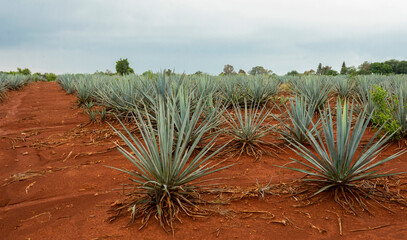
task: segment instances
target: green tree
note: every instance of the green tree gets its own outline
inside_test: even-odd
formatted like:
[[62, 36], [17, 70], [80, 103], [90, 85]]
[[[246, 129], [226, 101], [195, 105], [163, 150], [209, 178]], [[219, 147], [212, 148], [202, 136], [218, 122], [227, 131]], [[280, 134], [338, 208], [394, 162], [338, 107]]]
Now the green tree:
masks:
[[347, 73], [349, 76], [353, 76], [357, 75], [357, 69], [353, 66], [349, 66], [351, 67], [347, 67]]
[[241, 68], [238, 72], [238, 74], [242, 75], [246, 75], [246, 72], [242, 69]]
[[340, 73], [342, 75], [348, 74], [347, 73], [347, 68], [344, 60], [341, 68]]
[[394, 71], [393, 70], [391, 66], [391, 65], [385, 63], [375, 62], [371, 64], [370, 65], [370, 71], [375, 74], [383, 74], [385, 75], [390, 74]]
[[25, 75], [31, 75], [31, 71], [27, 68], [21, 69], [22, 68], [17, 68], [18, 72], [19, 73]]
[[364, 62], [360, 65], [358, 66], [359, 72], [358, 70], [358, 74], [363, 75], [367, 75], [372, 73], [370, 69], [370, 63], [366, 61]]
[[116, 62], [116, 72], [121, 75], [124, 75], [134, 73], [134, 70], [129, 66], [129, 62], [128, 62], [127, 58], [125, 59], [121, 59], [117, 61]]
[[304, 71], [304, 73], [302, 74], [307, 75], [311, 75], [315, 74], [315, 70], [311, 69], [308, 71]]
[[45, 76], [47, 81], [55, 81], [57, 77], [56, 74], [52, 73], [46, 73]]
[[407, 74], [407, 61], [401, 61], [397, 64], [395, 73], [400, 74]]
[[289, 72], [285, 75], [290, 76], [294, 76], [301, 75], [297, 72], [299, 71], [293, 70]]
[[328, 75], [328, 74], [332, 69], [332, 67], [330, 66], [326, 66], [322, 67], [322, 69], [320, 75]]
[[272, 73], [272, 71], [270, 70], [268, 70], [261, 66], [256, 66], [252, 68], [249, 72], [250, 75], [267, 75]]
[[231, 65], [228, 64], [224, 66], [223, 70], [223, 74], [226, 75], [236, 74], [234, 71], [234, 67]]
[[200, 71], [198, 71], [193, 74], [195, 75], [200, 75], [204, 74]]
[[319, 63], [318, 67], [317, 68], [316, 74], [318, 75], [322, 75], [322, 63]]
[[331, 69], [330, 69], [328, 70], [324, 73], [324, 75], [335, 76], [340, 74], [335, 70]]
[[400, 61], [399, 61], [395, 59], [391, 59], [386, 61], [383, 63], [390, 65], [392, 67], [393, 73], [396, 73], [397, 75], [397, 68]]

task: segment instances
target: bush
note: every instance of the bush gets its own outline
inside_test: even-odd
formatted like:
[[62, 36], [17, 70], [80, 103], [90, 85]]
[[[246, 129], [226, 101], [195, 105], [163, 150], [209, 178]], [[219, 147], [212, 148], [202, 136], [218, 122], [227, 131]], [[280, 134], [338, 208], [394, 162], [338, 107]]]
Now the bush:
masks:
[[399, 140], [402, 136], [400, 131], [400, 125], [397, 121], [393, 116], [392, 111], [393, 113], [396, 109], [393, 107], [397, 105], [397, 100], [395, 97], [392, 102], [389, 100], [389, 96], [386, 90], [381, 87], [375, 84], [371, 92], [375, 106], [376, 108], [372, 118], [372, 123], [377, 127], [382, 127], [382, 131], [386, 133], [391, 133], [389, 134], [395, 133], [392, 136], [392, 140]]
[[18, 72], [19, 73], [25, 75], [31, 75], [31, 71], [27, 68], [21, 69], [22, 68], [17, 68]]
[[46, 80], [49, 81], [55, 81], [57, 77], [54, 73], [49, 73], [45, 74], [46, 76]]

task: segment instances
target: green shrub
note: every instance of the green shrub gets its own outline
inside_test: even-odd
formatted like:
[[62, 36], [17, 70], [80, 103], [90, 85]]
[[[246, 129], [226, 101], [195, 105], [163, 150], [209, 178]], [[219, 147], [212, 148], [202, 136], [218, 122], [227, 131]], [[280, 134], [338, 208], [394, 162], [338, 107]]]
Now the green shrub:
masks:
[[400, 131], [400, 125], [397, 121], [393, 116], [392, 112], [396, 111], [395, 106], [397, 106], [397, 98], [390, 99], [389, 95], [385, 89], [375, 84], [371, 93], [373, 97], [373, 101], [376, 108], [372, 118], [372, 123], [377, 127], [381, 127], [382, 131], [386, 133], [390, 133], [390, 134], [394, 133], [392, 136], [392, 140], [396, 140], [401, 139], [402, 136]]
[[57, 77], [54, 73], [47, 73], [46, 76], [46, 80], [49, 81], [55, 81]]

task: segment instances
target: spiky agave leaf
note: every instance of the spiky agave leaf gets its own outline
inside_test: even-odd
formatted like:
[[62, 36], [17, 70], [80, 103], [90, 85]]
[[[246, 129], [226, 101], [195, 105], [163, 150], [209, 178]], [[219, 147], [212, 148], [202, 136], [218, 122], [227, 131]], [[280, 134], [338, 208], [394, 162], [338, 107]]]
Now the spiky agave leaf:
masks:
[[25, 75], [21, 74], [7, 74], [6, 77], [5, 85], [8, 90], [18, 90], [20, 89], [27, 84], [30, 80], [30, 76]]
[[376, 110], [376, 105], [373, 99], [373, 98], [372, 94], [366, 94], [368, 95], [362, 94], [358, 94], [356, 99], [357, 103], [355, 110], [358, 113], [365, 111], [367, 111], [366, 112], [365, 116], [367, 117], [374, 114], [375, 108]]
[[394, 109], [391, 112], [394, 118], [400, 126], [399, 133], [400, 137], [404, 137], [407, 136], [407, 83], [405, 86], [401, 86], [398, 90], [398, 94], [394, 96], [392, 101], [387, 100], [389, 101], [387, 103], [390, 109]]
[[[279, 121], [279, 123], [284, 127], [281, 129], [276, 129], [276, 131], [282, 135], [285, 140], [292, 141], [296, 141], [302, 143], [307, 142], [307, 130], [311, 129], [315, 130], [316, 128], [312, 128], [313, 124], [313, 120], [314, 114], [316, 110], [316, 106], [308, 103], [304, 97], [299, 97], [296, 95], [294, 99], [290, 98], [289, 103], [290, 107], [285, 106], [286, 114], [289, 116], [285, 119], [283, 119], [273, 114], [272, 114], [275, 119]], [[314, 126], [318, 126], [317, 122]]]
[[238, 104], [233, 104], [233, 108], [236, 118], [228, 111], [226, 111], [226, 120], [229, 124], [230, 128], [225, 130], [227, 134], [233, 137], [233, 143], [232, 147], [237, 148], [240, 155], [246, 152], [248, 155], [255, 156], [257, 160], [263, 153], [270, 153], [261, 146], [269, 146], [271, 145], [261, 140], [273, 127], [267, 124], [264, 124], [271, 111], [266, 109], [266, 105], [261, 108], [260, 109], [260, 105], [252, 103], [249, 106], [246, 99], [244, 99], [244, 110], [243, 112]]
[[7, 78], [6, 74], [0, 74], [0, 101], [1, 101], [6, 98], [6, 93], [5, 93], [7, 89], [6, 83], [7, 79]]
[[110, 110], [112, 110], [121, 118], [125, 118], [132, 115], [133, 113], [137, 112], [138, 109], [142, 108], [141, 100], [141, 95], [137, 89], [137, 85], [140, 85], [140, 78], [133, 75], [131, 79], [129, 75], [127, 78], [121, 77], [114, 80], [106, 81], [105, 86], [98, 89], [96, 93], [95, 98], [100, 104]]
[[223, 98], [224, 104], [226, 107], [230, 106], [234, 104], [239, 104], [240, 106], [243, 102], [243, 100], [246, 96], [246, 91], [242, 86], [244, 79], [240, 76], [233, 77], [229, 76], [222, 76], [221, 79], [221, 84], [220, 91]]
[[[194, 90], [184, 91], [186, 90], [179, 90], [178, 96], [174, 96], [178, 99], [172, 99], [176, 108], [174, 111], [175, 113], [174, 118], [175, 116], [176, 133], [181, 129], [184, 124], [186, 124], [186, 128], [190, 128], [193, 126], [195, 126], [190, 136], [190, 139], [185, 139], [185, 141], [189, 141], [189, 144], [192, 144], [196, 138], [200, 136], [202, 132], [205, 133], [201, 138], [202, 141], [212, 137], [217, 134], [217, 131], [213, 131], [223, 122], [221, 117], [224, 110], [219, 100], [211, 105], [207, 98], [208, 96], [205, 95], [197, 96]], [[176, 138], [180, 136], [176, 134]], [[181, 137], [186, 137], [185, 135]]]
[[269, 76], [260, 75], [258, 76], [252, 76], [246, 79], [245, 86], [247, 92], [246, 96], [249, 103], [261, 104], [265, 104], [271, 97], [276, 96], [279, 91], [281, 83], [281, 82], [276, 79], [268, 77]]
[[[142, 112], [138, 112], [138, 117], [135, 121], [140, 130], [141, 138], [135, 137], [122, 125], [128, 135], [124, 134], [112, 127], [126, 144], [130, 150], [118, 146], [119, 150], [135, 167], [135, 171], [115, 168], [131, 175], [133, 182], [139, 184], [142, 191], [143, 197], [137, 199], [129, 204], [133, 217], [142, 216], [143, 227], [151, 215], [155, 215], [164, 229], [167, 224], [173, 230], [173, 221], [178, 218], [178, 212], [182, 211], [191, 216], [195, 211], [191, 209], [199, 208], [195, 205], [197, 198], [193, 191], [201, 185], [196, 181], [205, 176], [229, 167], [229, 166], [219, 168], [217, 164], [210, 164], [209, 159], [219, 152], [222, 148], [210, 154], [208, 153], [216, 140], [216, 136], [195, 155], [192, 155], [205, 132], [201, 131], [191, 144], [190, 140], [196, 126], [197, 120], [182, 119], [182, 126], [177, 130], [176, 123], [176, 109], [174, 101], [168, 97], [164, 101], [163, 96], [159, 96], [157, 108], [155, 115], [156, 124], [152, 125], [151, 116], [141, 116]], [[175, 134], [186, 137], [180, 138], [175, 138]], [[199, 118], [198, 114], [193, 114], [193, 118]], [[187, 106], [186, 111], [192, 110]], [[188, 113], [184, 117], [190, 117]]]
[[75, 92], [75, 84], [77, 76], [74, 74], [62, 74], [64, 75], [59, 75], [56, 81], [67, 93], [67, 94], [71, 94]]
[[334, 82], [333, 85], [335, 93], [342, 99], [348, 99], [353, 95], [355, 86], [354, 81], [351, 80], [347, 78], [344, 78], [340, 76], [334, 78]]
[[[359, 154], [357, 154], [361, 140], [370, 120], [371, 116], [365, 117], [366, 111], [363, 111], [357, 118], [353, 127], [352, 126], [353, 103], [349, 110], [349, 104], [345, 101], [343, 108], [340, 100], [338, 100], [336, 108], [336, 138], [335, 135], [333, 118], [330, 108], [322, 112], [321, 116], [322, 128], [322, 132], [315, 135], [313, 131], [307, 130], [307, 138], [312, 148], [313, 152], [297, 141], [292, 141], [293, 149], [297, 154], [303, 158], [305, 162], [290, 158], [294, 161], [309, 169], [284, 167], [310, 175], [312, 178], [305, 180], [318, 182], [324, 185], [313, 195], [318, 194], [331, 188], [340, 188], [344, 195], [344, 189], [348, 190], [353, 194], [352, 189], [357, 181], [372, 179], [387, 176], [394, 175], [400, 173], [379, 173], [376, 168], [393, 159], [407, 152], [407, 150], [402, 150], [386, 158], [375, 161], [378, 156], [385, 147], [392, 134], [381, 137], [378, 141], [374, 142], [379, 132], [377, 132]], [[348, 206], [354, 210], [348, 200], [346, 200]], [[359, 198], [356, 198], [358, 202], [363, 201]]]
[[292, 82], [293, 91], [298, 95], [305, 97], [309, 103], [316, 106], [316, 109], [320, 109], [322, 110], [327, 100], [332, 89], [332, 84], [327, 81], [327, 79], [319, 77], [308, 77], [303, 79], [298, 79]]

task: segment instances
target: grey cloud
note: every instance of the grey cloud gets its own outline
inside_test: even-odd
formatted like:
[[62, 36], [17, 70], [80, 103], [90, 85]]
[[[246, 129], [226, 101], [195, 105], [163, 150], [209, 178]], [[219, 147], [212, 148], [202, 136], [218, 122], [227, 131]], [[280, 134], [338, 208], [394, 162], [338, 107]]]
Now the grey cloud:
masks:
[[94, 1], [54, 1], [39, 0], [35, 1], [7, 1], [0, 10], [0, 70], [11, 70], [17, 67], [28, 67], [35, 71], [72, 72], [93, 72], [97, 70], [113, 69], [115, 61], [120, 58], [128, 58], [135, 70], [140, 73], [148, 69], [157, 71], [164, 68], [173, 68], [177, 71], [194, 72], [198, 70], [216, 74], [220, 72], [225, 64], [232, 64], [237, 69], [241, 68], [247, 70], [256, 65], [262, 65], [280, 74], [295, 69], [301, 71], [316, 67], [319, 62], [338, 69], [344, 59], [349, 65], [359, 64], [364, 60], [379, 61], [391, 58], [402, 58], [407, 55], [407, 48], [405, 44], [407, 37], [405, 26], [407, 22], [403, 9], [407, 4], [400, 1], [389, 0], [384, 3], [380, 1], [265, 1], [188, 1], [184, 0], [162, 1]]

